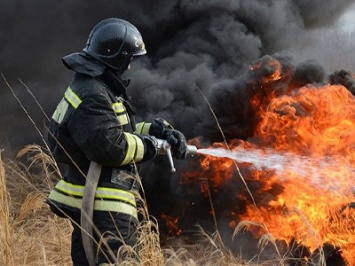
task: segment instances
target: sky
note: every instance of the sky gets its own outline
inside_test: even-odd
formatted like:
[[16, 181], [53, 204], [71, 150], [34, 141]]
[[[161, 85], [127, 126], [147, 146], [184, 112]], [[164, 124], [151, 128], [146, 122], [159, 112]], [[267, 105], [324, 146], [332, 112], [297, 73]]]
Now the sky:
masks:
[[340, 16], [339, 21], [338, 19], [339, 28], [345, 31], [350, 31], [350, 32], [355, 30], [355, 5], [352, 5], [344, 14]]

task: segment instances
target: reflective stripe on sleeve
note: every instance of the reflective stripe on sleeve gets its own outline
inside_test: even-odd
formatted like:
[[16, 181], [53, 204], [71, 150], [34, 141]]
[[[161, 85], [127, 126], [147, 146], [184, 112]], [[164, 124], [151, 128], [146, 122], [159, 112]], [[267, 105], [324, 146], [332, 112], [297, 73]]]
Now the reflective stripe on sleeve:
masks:
[[65, 99], [73, 106], [73, 108], [77, 109], [80, 104], [81, 104], [82, 100], [74, 93], [70, 87], [68, 87], [64, 95]]
[[151, 123], [150, 123], [141, 122], [136, 124], [136, 130], [135, 132], [139, 134], [149, 134], [149, 130], [151, 125]]
[[130, 133], [124, 132], [125, 137], [127, 142], [127, 148], [126, 155], [121, 165], [124, 165], [135, 162], [138, 162], [142, 160], [144, 155], [144, 146], [143, 142], [139, 137], [135, 135]]

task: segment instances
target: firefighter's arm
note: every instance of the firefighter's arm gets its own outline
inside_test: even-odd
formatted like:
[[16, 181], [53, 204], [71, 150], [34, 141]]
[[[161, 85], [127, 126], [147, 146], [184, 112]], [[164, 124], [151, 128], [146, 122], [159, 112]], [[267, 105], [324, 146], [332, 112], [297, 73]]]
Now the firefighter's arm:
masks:
[[93, 161], [106, 166], [115, 167], [154, 158], [154, 143], [149, 139], [136, 134], [124, 132], [111, 105], [111, 101], [105, 93], [93, 93], [82, 96], [80, 105], [73, 113], [68, 125], [68, 129], [74, 140], [89, 160]]
[[186, 156], [187, 145], [185, 136], [179, 131], [173, 128], [165, 119], [161, 118], [155, 118], [152, 123], [147, 123], [143, 122], [136, 124], [136, 132], [139, 134], [148, 134], [167, 141], [172, 147], [173, 156], [178, 159], [184, 159]]

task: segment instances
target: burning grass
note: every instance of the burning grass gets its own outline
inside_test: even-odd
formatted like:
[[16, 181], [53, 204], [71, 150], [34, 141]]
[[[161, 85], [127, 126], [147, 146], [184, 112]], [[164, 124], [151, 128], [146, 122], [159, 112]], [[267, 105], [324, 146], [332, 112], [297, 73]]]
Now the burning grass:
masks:
[[[232, 220], [229, 225], [239, 231], [245, 221], [254, 221], [246, 227], [258, 239], [268, 239], [272, 237], [286, 242], [289, 248], [284, 254], [290, 257], [302, 258], [307, 265], [354, 265], [354, 222], [355, 216], [353, 166], [355, 161], [354, 152], [354, 138], [355, 106], [354, 97], [345, 87], [338, 85], [313, 86], [307, 85], [288, 94], [275, 97], [274, 90], [270, 90], [270, 99], [262, 98], [265, 102], [257, 106], [259, 119], [254, 138], [249, 141], [230, 141], [229, 145], [222, 143], [214, 143], [211, 150], [214, 156], [205, 157], [200, 161], [201, 168], [195, 172], [195, 178], [191, 172], [186, 178], [189, 182], [198, 180], [202, 174], [210, 180], [211, 186], [215, 188], [216, 194], [226, 191], [226, 187], [233, 185], [239, 189], [233, 189], [230, 196], [233, 202], [238, 202], [245, 205], [236, 212], [234, 203], [223, 207], [231, 211], [227, 216]], [[233, 164], [234, 160], [248, 164], [240, 177], [246, 187], [238, 186], [238, 180], [233, 175], [237, 167]], [[223, 153], [222, 159], [215, 157], [221, 149]], [[296, 253], [291, 247], [296, 242]], [[276, 251], [280, 258], [286, 256]], [[308, 251], [299, 252], [300, 247]], [[333, 258], [338, 262], [330, 262]], [[249, 194], [251, 199], [244, 196]]]

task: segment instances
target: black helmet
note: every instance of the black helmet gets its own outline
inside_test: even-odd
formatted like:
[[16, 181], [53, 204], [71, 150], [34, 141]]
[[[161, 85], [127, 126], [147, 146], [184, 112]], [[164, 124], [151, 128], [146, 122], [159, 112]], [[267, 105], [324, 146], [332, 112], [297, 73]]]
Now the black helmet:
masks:
[[136, 27], [130, 23], [122, 19], [114, 18], [110, 18], [103, 20], [96, 25], [91, 32], [87, 41], [86, 46], [83, 50], [85, 53], [93, 57], [113, 69], [123, 73], [127, 68], [132, 57], [146, 54], [145, 44], [140, 33]]

